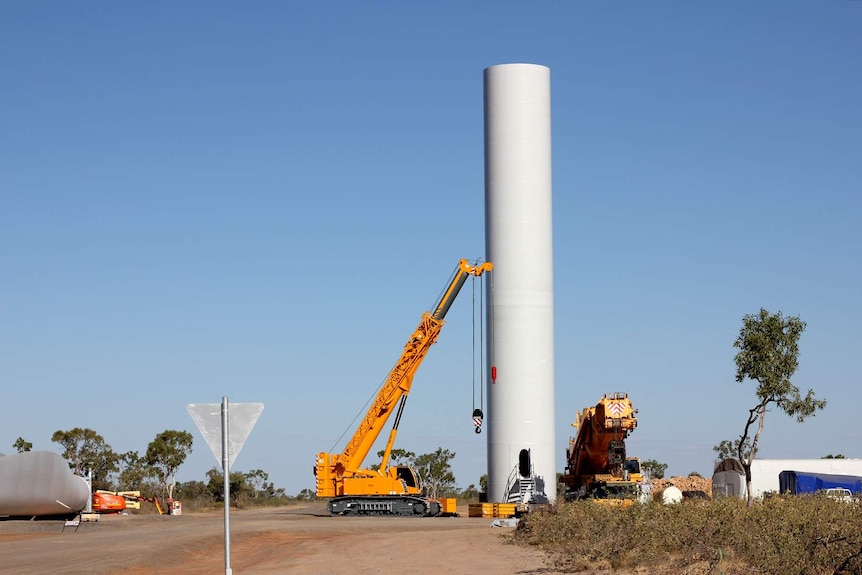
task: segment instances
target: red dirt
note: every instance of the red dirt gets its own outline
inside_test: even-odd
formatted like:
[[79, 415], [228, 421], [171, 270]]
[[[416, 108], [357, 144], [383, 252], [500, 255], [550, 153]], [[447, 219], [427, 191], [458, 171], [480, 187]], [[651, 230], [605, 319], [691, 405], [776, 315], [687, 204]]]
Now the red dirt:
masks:
[[694, 476], [682, 477], [684, 476], [674, 476], [666, 479], [655, 479], [651, 481], [652, 493], [655, 494], [670, 486], [675, 486], [682, 492], [703, 492], [708, 498], [712, 498], [712, 479]]
[[[329, 517], [319, 503], [306, 506], [230, 511], [230, 567], [234, 575], [292, 574], [329, 574], [386, 573], [437, 575], [441, 573], [556, 574], [540, 551], [509, 544], [512, 527], [492, 528], [492, 519], [466, 517], [466, 508], [459, 518], [351, 518]], [[225, 573], [224, 518], [221, 512], [163, 516], [140, 515], [104, 516], [98, 522], [82, 523], [78, 529], [64, 528], [61, 522], [0, 521], [0, 564], [3, 575], [62, 573], [69, 575], [164, 575], [180, 573], [194, 575]]]

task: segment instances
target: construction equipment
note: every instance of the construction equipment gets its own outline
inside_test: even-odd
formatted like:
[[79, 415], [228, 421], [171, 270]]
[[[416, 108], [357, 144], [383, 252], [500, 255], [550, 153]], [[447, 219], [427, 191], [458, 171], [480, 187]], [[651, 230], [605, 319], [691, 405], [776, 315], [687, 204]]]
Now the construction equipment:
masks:
[[117, 491], [98, 490], [93, 493], [92, 511], [101, 514], [121, 513], [129, 509], [140, 509], [140, 502], [148, 502], [153, 503], [159, 515], [168, 514], [172, 513], [171, 506], [165, 511], [157, 497], [142, 497], [139, 491]]
[[93, 512], [102, 514], [119, 513], [125, 511], [127, 507], [126, 498], [114, 492], [99, 490], [92, 495], [92, 508]]
[[[410, 466], [388, 466], [390, 457], [405, 404], [415, 373], [438, 337], [446, 314], [469, 276], [478, 277], [494, 268], [490, 262], [472, 264], [462, 258], [433, 312], [424, 312], [418, 326], [408, 340], [401, 355], [383, 383], [370, 408], [341, 453], [318, 453], [314, 470], [316, 478], [316, 493], [318, 497], [329, 498], [328, 508], [332, 515], [371, 515], [436, 516], [441, 514], [440, 502], [422, 496], [420, 479]], [[383, 427], [397, 406], [397, 412], [378, 469], [363, 469], [363, 462], [380, 434]]]
[[626, 456], [625, 438], [637, 427], [637, 411], [633, 407], [627, 393], [616, 392], [610, 395], [605, 394], [595, 406], [588, 407], [577, 414], [577, 421], [571, 425], [579, 429], [576, 437], [570, 439], [566, 454], [566, 469], [560, 480], [566, 485], [565, 500], [593, 498], [628, 504], [633, 503], [638, 497], [643, 477], [639, 458]]

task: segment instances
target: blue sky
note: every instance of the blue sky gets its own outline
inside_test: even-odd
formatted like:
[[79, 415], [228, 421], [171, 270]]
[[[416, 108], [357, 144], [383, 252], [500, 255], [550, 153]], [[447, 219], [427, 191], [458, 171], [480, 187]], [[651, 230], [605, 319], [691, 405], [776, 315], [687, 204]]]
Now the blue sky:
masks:
[[[734, 383], [733, 344], [745, 314], [765, 308], [806, 320], [796, 384], [829, 400], [825, 410], [801, 426], [779, 412], [770, 412], [761, 444], [762, 457], [860, 456], [857, 414], [862, 398], [860, 275], [862, 152], [862, 1], [782, 2], [434, 2], [255, 2], [115, 3], [7, 2], [0, 5], [0, 269], [0, 372], [4, 417], [0, 419], [0, 452], [22, 435], [38, 449], [59, 450], [49, 439], [54, 431], [90, 426], [118, 451], [143, 450], [164, 429], [189, 429], [197, 442], [179, 480], [201, 479], [215, 461], [185, 410], [188, 403], [263, 402], [266, 407], [233, 469], [262, 469], [291, 495], [312, 486], [314, 456], [333, 447], [384, 377], [460, 257], [479, 258], [484, 252], [482, 70], [497, 63], [528, 62], [547, 65], [552, 75], [557, 438], [559, 471], [575, 413], [609, 391], [628, 391], [640, 413], [640, 425], [629, 441], [629, 453], [667, 463], [669, 474], [712, 473], [713, 445], [739, 434], [754, 399], [753, 385]], [[485, 436], [472, 433], [471, 300], [462, 294], [418, 375], [401, 426], [399, 446], [420, 453], [450, 448], [458, 484], [464, 488], [486, 471]]]

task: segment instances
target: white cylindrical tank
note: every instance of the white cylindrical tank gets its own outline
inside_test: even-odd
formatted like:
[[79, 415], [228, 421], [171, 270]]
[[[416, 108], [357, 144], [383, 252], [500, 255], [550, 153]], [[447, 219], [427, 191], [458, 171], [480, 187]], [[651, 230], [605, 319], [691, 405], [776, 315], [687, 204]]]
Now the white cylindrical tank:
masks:
[[[550, 70], [544, 66], [529, 64], [506, 64], [489, 67], [484, 72], [486, 257], [495, 266], [487, 281], [488, 385], [488, 501], [514, 501], [518, 487], [512, 483], [524, 470], [524, 450], [528, 451], [534, 485], [532, 493], [535, 502], [552, 502], [556, 499], [554, 361]], [[523, 496], [525, 486], [522, 480], [519, 490]]]

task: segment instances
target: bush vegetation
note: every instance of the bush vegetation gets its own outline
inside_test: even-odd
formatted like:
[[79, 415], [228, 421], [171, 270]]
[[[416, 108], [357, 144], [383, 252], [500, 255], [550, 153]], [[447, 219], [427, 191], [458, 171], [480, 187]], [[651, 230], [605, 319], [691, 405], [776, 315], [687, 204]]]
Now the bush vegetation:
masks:
[[745, 574], [782, 575], [862, 574], [862, 510], [856, 505], [814, 496], [771, 497], [748, 508], [744, 500], [729, 498], [714, 501], [688, 500], [669, 506], [654, 502], [622, 508], [589, 501], [567, 502], [527, 515], [513, 535], [515, 543], [539, 547], [548, 552], [557, 568], [572, 572], [600, 569], [621, 573], [706, 574], [737, 575]]

